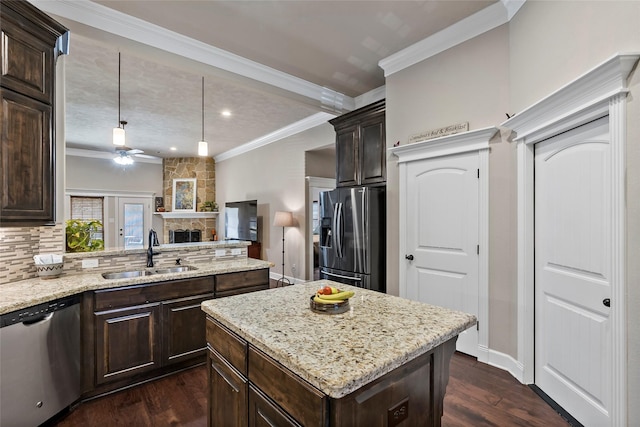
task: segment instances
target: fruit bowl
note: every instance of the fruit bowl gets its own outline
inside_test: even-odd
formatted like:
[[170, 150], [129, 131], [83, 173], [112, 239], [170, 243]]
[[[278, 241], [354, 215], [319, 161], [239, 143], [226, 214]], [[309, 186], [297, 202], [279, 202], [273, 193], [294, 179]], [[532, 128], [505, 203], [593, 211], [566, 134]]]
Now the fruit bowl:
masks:
[[314, 300], [315, 294], [310, 297], [310, 309], [315, 312], [319, 313], [328, 314], [339, 314], [350, 310], [349, 304], [349, 300], [342, 300], [331, 303], [319, 303]]

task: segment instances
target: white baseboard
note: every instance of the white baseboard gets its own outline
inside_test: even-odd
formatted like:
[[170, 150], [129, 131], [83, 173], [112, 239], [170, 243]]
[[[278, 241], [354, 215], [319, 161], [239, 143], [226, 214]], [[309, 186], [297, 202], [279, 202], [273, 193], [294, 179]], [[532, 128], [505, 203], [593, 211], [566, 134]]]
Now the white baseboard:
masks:
[[[299, 284], [307, 282], [305, 281], [307, 280], [292, 277], [288, 276], [285, 275], [284, 278], [288, 280], [292, 284]], [[276, 281], [282, 278], [282, 274], [271, 271], [270, 272], [269, 276], [271, 280], [275, 280]]]
[[520, 382], [524, 384], [524, 369], [523, 365], [511, 356], [501, 352], [485, 348], [484, 354], [481, 350], [482, 357], [478, 356], [478, 361], [482, 362], [506, 371], [510, 373], [515, 378]]

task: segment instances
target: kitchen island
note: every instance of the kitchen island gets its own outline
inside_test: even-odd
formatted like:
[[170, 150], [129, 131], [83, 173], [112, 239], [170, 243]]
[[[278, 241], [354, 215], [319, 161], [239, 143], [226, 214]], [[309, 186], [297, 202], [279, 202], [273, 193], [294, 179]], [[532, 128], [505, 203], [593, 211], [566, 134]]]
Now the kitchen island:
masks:
[[[209, 425], [227, 425], [382, 426], [408, 425], [440, 426], [443, 400], [449, 374], [449, 362], [458, 334], [476, 323], [475, 317], [468, 314], [323, 280], [309, 283], [203, 302], [202, 308], [207, 315], [207, 339], [209, 351]], [[350, 310], [342, 314], [321, 314], [310, 311], [309, 300], [316, 290], [327, 284], [356, 292], [350, 300]]]

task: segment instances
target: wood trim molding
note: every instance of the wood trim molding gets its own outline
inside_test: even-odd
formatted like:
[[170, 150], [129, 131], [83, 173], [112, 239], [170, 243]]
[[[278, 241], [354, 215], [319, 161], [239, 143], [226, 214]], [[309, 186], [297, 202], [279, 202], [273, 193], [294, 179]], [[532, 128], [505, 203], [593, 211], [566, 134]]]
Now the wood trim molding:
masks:
[[620, 93], [627, 93], [627, 78], [639, 58], [640, 54], [620, 54], [612, 57], [558, 90], [502, 123], [500, 126], [513, 130], [517, 134], [513, 141], [523, 141], [528, 144], [536, 143], [567, 130], [609, 114], [609, 99]]
[[[478, 153], [478, 165], [480, 169], [478, 191], [478, 243], [480, 247], [478, 273], [478, 320], [479, 324], [477, 356], [479, 361], [489, 363], [490, 352], [488, 348], [489, 342], [489, 192], [489, 142], [498, 131], [494, 126], [478, 130], [456, 134], [388, 149], [388, 153], [398, 156], [399, 174], [399, 266], [405, 265], [404, 255], [408, 252], [406, 246], [406, 239], [407, 227], [406, 223], [407, 187], [407, 167], [410, 162], [442, 156], [459, 154], [474, 151]], [[406, 297], [407, 292], [406, 283], [406, 269], [399, 267], [399, 297]]]
[[395, 155], [398, 159], [398, 164], [412, 161], [473, 151], [478, 151], [484, 149], [489, 148], [489, 142], [498, 130], [496, 127], [489, 127], [481, 129], [467, 132], [465, 132], [419, 142], [393, 147], [387, 150], [389, 154]]
[[613, 303], [611, 308], [612, 354], [612, 365], [609, 373], [612, 379], [611, 412], [612, 425], [627, 425], [627, 382], [626, 307], [624, 303], [627, 285], [625, 277], [626, 261], [626, 209], [625, 205], [626, 147], [626, 111], [627, 79], [639, 58], [640, 54], [620, 54], [614, 56], [542, 100], [506, 121], [500, 126], [513, 130], [516, 134], [513, 140], [517, 143], [518, 231], [518, 284], [518, 363], [523, 365], [523, 380], [527, 383], [534, 382], [534, 219], [534, 144], [555, 135], [601, 117], [609, 116], [611, 155], [611, 231], [611, 282]]

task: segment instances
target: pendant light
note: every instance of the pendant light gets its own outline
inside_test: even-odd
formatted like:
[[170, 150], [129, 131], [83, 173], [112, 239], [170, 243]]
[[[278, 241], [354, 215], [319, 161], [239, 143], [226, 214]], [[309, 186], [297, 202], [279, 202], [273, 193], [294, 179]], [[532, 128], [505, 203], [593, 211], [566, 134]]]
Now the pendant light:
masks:
[[208, 156], [208, 144], [204, 139], [204, 75], [202, 78], [202, 137], [201, 141], [198, 142], [198, 155], [201, 156]]
[[113, 128], [113, 144], [117, 146], [125, 146], [125, 132], [124, 127], [128, 122], [120, 120], [120, 108], [121, 104], [120, 100], [121, 90], [121, 54], [119, 51], [118, 56], [118, 123], [119, 123], [118, 127]]

